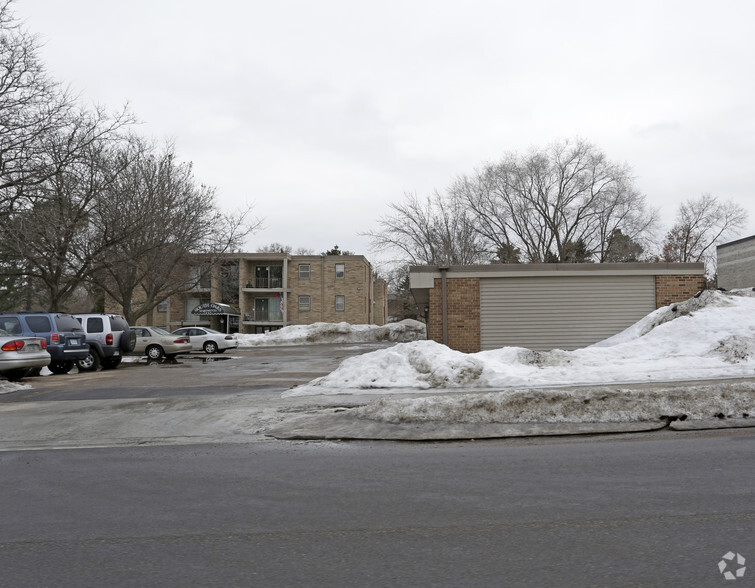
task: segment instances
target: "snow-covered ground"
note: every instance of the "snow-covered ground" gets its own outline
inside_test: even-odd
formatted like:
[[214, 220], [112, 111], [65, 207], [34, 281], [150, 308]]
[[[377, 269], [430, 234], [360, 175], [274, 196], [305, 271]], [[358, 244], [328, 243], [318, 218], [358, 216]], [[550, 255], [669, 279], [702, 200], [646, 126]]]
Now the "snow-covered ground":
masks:
[[[755, 413], [755, 388], [726, 389], [722, 386], [696, 387], [696, 391], [664, 393], [662, 386], [644, 393], [627, 394], [619, 389], [612, 395], [603, 390], [574, 393], [553, 389], [547, 392], [526, 390], [530, 388], [746, 377], [755, 377], [755, 290], [724, 292], [709, 290], [694, 298], [657, 310], [623, 332], [597, 344], [573, 351], [537, 352], [521, 348], [506, 348], [471, 354], [460, 353], [432, 341], [404, 343], [345, 360], [334, 372], [283, 394], [289, 396], [377, 393], [385, 397], [358, 411], [361, 416], [394, 422], [433, 419], [467, 422], [506, 422], [531, 421], [572, 422], [643, 420], [647, 414], [686, 415], [691, 418], [712, 417], [720, 413], [731, 416]], [[431, 390], [450, 391], [463, 389], [466, 393], [427, 398], [391, 398], [384, 395]]]
[[346, 322], [336, 323], [329, 323], [321, 322], [308, 325], [293, 325], [263, 334], [238, 334], [239, 347], [248, 347], [278, 345], [293, 345], [327, 343], [357, 343], [402, 342], [416, 341], [427, 337], [424, 323], [408, 319], [402, 321], [381, 326], [371, 325], [352, 325]]

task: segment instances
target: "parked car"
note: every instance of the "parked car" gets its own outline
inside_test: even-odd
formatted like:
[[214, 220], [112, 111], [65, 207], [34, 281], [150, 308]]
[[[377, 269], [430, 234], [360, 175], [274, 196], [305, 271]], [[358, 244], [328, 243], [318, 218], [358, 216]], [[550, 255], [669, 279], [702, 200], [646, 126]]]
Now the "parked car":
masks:
[[132, 327], [131, 329], [136, 338], [133, 352], [138, 354], [145, 355], [150, 359], [157, 360], [163, 357], [170, 359], [174, 358], [178, 353], [189, 353], [193, 350], [189, 336], [171, 334], [170, 332], [158, 327], [147, 326], [145, 327]]
[[51, 357], [47, 350], [46, 340], [41, 337], [20, 337], [0, 329], [0, 374], [11, 380], [19, 379], [29, 374], [32, 369], [46, 367], [51, 361]]
[[69, 372], [74, 366], [75, 361], [85, 358], [89, 353], [89, 346], [86, 342], [83, 330], [79, 323], [72, 315], [64, 313], [41, 312], [0, 313], [0, 328], [12, 335], [16, 336], [45, 338], [46, 344], [46, 350], [51, 359], [48, 368], [55, 374], [63, 374]]
[[209, 354], [218, 353], [222, 353], [229, 349], [238, 348], [238, 341], [236, 335], [223, 333], [206, 327], [183, 327], [173, 331], [174, 335], [188, 336], [191, 341], [192, 349], [197, 351], [202, 350]]
[[77, 313], [73, 315], [83, 328], [90, 349], [88, 355], [76, 361], [79, 371], [94, 371], [101, 365], [103, 369], [114, 369], [121, 363], [123, 354], [132, 351], [134, 347], [135, 338], [125, 318], [121, 315], [106, 313]]

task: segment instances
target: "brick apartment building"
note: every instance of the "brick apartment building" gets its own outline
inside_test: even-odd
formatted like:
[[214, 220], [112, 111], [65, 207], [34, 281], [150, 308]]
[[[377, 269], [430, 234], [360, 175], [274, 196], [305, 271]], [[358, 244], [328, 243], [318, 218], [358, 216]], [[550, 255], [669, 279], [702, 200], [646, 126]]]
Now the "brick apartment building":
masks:
[[259, 333], [291, 325], [304, 325], [319, 322], [347, 322], [353, 324], [385, 324], [387, 319], [387, 286], [384, 280], [375, 278], [371, 264], [363, 255], [328, 256], [324, 255], [305, 256], [282, 253], [234, 253], [225, 255], [222, 261], [209, 276], [187, 293], [170, 298], [159, 305], [152, 318], [152, 323], [173, 329], [185, 325], [209, 326], [224, 332]]
[[429, 338], [463, 352], [473, 352], [510, 346], [539, 350], [561, 349], [572, 350], [597, 342], [620, 332], [659, 307], [685, 300], [705, 288], [704, 264], [650, 263], [621, 263], [617, 264], [523, 264], [463, 266], [419, 266], [410, 268], [410, 286], [417, 304], [426, 309]]

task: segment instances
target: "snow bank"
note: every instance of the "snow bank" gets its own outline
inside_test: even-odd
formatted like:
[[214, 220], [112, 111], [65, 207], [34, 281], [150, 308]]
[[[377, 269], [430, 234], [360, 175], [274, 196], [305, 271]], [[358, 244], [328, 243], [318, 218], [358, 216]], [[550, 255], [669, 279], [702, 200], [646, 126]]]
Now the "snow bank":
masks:
[[308, 325], [293, 325], [263, 334], [254, 335], [238, 334], [239, 347], [247, 347], [281, 345], [294, 345], [324, 343], [366, 343], [415, 341], [426, 338], [425, 324], [417, 321], [407, 319], [403, 321], [382, 326], [370, 325], [352, 325], [346, 322], [336, 323], [329, 323], [321, 322]]
[[522, 348], [506, 348], [471, 354], [460, 353], [432, 341], [413, 341], [345, 360], [335, 371], [304, 386], [286, 392], [284, 396], [363, 392], [380, 389], [381, 394], [432, 389], [481, 389], [645, 382], [755, 376], [755, 292], [749, 289], [729, 292], [707, 291], [685, 302], [657, 310], [623, 332], [597, 344], [573, 351], [536, 352]]
[[580, 423], [603, 422], [637, 422], [676, 418], [695, 420], [719, 418], [746, 418], [754, 415], [755, 384], [722, 384], [683, 388], [654, 388], [650, 390], [605, 389], [549, 390], [525, 390], [417, 398], [382, 397], [365, 406], [355, 409], [354, 414], [360, 418], [391, 423], [445, 422], [460, 423]]
[[30, 389], [31, 386], [5, 380], [0, 380], [0, 394], [4, 394], [17, 391], [23, 389]]

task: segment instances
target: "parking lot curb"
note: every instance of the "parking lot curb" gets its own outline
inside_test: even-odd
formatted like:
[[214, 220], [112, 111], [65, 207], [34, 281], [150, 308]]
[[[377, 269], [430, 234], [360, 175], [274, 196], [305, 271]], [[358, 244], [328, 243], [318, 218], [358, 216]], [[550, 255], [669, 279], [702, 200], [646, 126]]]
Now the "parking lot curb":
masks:
[[267, 430], [266, 435], [283, 440], [383, 440], [428, 441], [505, 438], [524, 437], [609, 434], [657, 431], [668, 427], [667, 422], [609, 423], [452, 423], [436, 422], [414, 423], [386, 423], [360, 419], [347, 413], [331, 414], [301, 417]]

